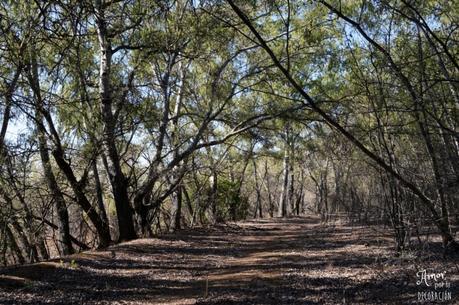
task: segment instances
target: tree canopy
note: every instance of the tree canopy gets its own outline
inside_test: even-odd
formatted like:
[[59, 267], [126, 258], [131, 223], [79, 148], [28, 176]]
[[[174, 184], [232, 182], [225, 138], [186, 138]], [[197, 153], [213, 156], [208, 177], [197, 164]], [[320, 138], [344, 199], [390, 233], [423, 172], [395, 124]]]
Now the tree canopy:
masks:
[[320, 214], [324, 221], [337, 214], [359, 221], [376, 221], [391, 225], [397, 250], [402, 251], [410, 246], [410, 236], [424, 226], [435, 226], [446, 248], [458, 249], [453, 232], [459, 221], [459, 118], [458, 6], [452, 1], [337, 1], [333, 0], [207, 1], [169, 0], [147, 1], [93, 0], [53, 0], [49, 1], [0, 1], [0, 260], [5, 264], [32, 262], [87, 249], [193, 226], [254, 217], [282, 217], [311, 212]]

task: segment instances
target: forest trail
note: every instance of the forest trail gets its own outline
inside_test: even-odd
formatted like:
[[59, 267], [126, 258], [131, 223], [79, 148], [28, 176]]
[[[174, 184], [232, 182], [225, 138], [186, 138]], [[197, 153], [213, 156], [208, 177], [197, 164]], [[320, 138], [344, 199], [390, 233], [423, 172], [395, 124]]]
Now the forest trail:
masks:
[[[382, 228], [367, 226], [353, 226], [341, 224], [329, 225], [321, 224], [320, 219], [311, 216], [285, 219], [255, 220], [216, 226], [210, 229], [195, 229], [151, 239], [142, 239], [117, 245], [103, 251], [91, 251], [48, 262], [0, 270], [0, 304], [243, 304], [415, 304], [417, 300], [416, 273], [423, 264], [428, 268], [458, 268], [453, 260], [441, 263], [432, 256], [422, 262], [412, 257], [395, 258], [391, 246], [393, 240], [381, 233]], [[449, 279], [454, 300], [459, 284], [457, 269]]]

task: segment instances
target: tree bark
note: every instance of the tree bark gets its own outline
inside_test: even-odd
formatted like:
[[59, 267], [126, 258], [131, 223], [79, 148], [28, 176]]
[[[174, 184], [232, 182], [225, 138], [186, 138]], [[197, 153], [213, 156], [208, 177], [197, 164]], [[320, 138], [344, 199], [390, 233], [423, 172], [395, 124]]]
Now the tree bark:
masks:
[[219, 221], [219, 217], [217, 213], [218, 213], [217, 207], [218, 183], [218, 176], [217, 172], [215, 168], [214, 169], [213, 167], [212, 172], [210, 179], [210, 191], [209, 198], [211, 210], [212, 221], [213, 223], [217, 223]]
[[102, 116], [103, 128], [103, 140], [104, 148], [107, 154], [108, 168], [108, 173], [113, 192], [117, 215], [119, 232], [119, 241], [134, 240], [137, 236], [134, 225], [133, 212], [129, 201], [127, 180], [121, 168], [120, 158], [116, 144], [116, 120], [113, 114], [113, 104], [111, 80], [111, 72], [112, 50], [105, 15], [105, 3], [100, 0], [96, 0], [96, 20], [99, 48], [99, 58], [100, 62], [99, 69], [99, 83], [100, 107]]
[[97, 158], [93, 161], [92, 166], [92, 170], [93, 172], [95, 185], [97, 202], [98, 206], [99, 214], [102, 221], [103, 222], [104, 222], [108, 227], [109, 223], [104, 203], [102, 185], [100, 180], [99, 173], [97, 165]]
[[289, 193], [289, 157], [288, 148], [286, 144], [284, 149], [283, 168], [283, 178], [282, 189], [280, 197], [277, 216], [280, 217], [285, 217], [287, 214], [287, 208], [289, 196], [288, 191]]
[[15, 236], [10, 227], [11, 226], [6, 226], [5, 230], [10, 240], [10, 247], [12, 251], [16, 256], [19, 264], [23, 264], [26, 262], [22, 252], [18, 244]]
[[35, 99], [35, 119], [39, 150], [41, 161], [43, 168], [46, 182], [51, 192], [53, 198], [57, 213], [56, 217], [58, 229], [58, 239], [57, 243], [61, 255], [67, 255], [73, 253], [73, 250], [70, 237], [69, 217], [65, 201], [60, 188], [56, 180], [52, 167], [50, 159], [43, 113], [44, 111], [44, 106], [39, 81], [38, 69], [36, 59], [35, 50], [31, 50], [31, 56], [30, 69], [28, 77]]
[[171, 233], [181, 229], [181, 219], [182, 197], [182, 189], [180, 185], [179, 185], [174, 193], [173, 192], [172, 199], [172, 204], [171, 221], [170, 225], [169, 230]]
[[255, 188], [256, 192], [256, 197], [255, 214], [255, 218], [260, 217], [258, 218], [263, 218], [262, 204], [261, 199], [261, 193], [258, 176], [256, 162], [254, 158], [252, 158], [252, 161], [254, 169]]

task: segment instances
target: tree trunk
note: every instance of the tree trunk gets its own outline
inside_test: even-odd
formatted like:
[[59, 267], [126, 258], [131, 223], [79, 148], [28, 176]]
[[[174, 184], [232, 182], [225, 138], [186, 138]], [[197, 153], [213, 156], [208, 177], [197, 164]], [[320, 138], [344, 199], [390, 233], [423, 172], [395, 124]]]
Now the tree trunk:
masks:
[[56, 218], [58, 227], [58, 239], [57, 244], [61, 255], [67, 255], [73, 253], [73, 250], [70, 237], [69, 218], [65, 201], [52, 169], [49, 155], [49, 151], [43, 117], [44, 108], [39, 81], [38, 69], [36, 59], [35, 51], [31, 49], [31, 58], [29, 75], [28, 76], [30, 84], [34, 94], [35, 102], [35, 115], [36, 127], [40, 156], [45, 176], [46, 182], [51, 192], [57, 212]]
[[[420, 94], [417, 99], [413, 98], [415, 105], [415, 118], [418, 124], [420, 131], [425, 143], [429, 157], [430, 157], [432, 168], [434, 175], [434, 181], [440, 201], [441, 218], [437, 220], [441, 224], [442, 230], [447, 231], [450, 235], [449, 214], [446, 200], [447, 200], [444, 188], [445, 183], [440, 167], [439, 161], [437, 156], [436, 149], [442, 149], [436, 145], [434, 146], [431, 134], [429, 133], [427, 117], [425, 105], [424, 92], [425, 71], [423, 50], [419, 27], [418, 28], [418, 55], [420, 64], [419, 69], [419, 80]], [[448, 236], [444, 235], [443, 238], [443, 243], [445, 247], [450, 241]]]
[[261, 193], [258, 176], [257, 171], [257, 167], [255, 159], [252, 159], [252, 161], [254, 169], [254, 177], [255, 181], [256, 197], [255, 214], [255, 218], [260, 217], [258, 218], [263, 218], [262, 206], [261, 197]]
[[181, 218], [182, 196], [182, 189], [180, 185], [176, 188], [178, 189], [173, 193], [172, 198], [172, 204], [171, 221], [169, 229], [170, 232], [174, 232], [181, 229]]
[[264, 176], [263, 183], [265, 183], [266, 190], [268, 197], [269, 213], [270, 217], [274, 217], [274, 202], [273, 202], [271, 190], [270, 185], [268, 167], [267, 160], [265, 160], [264, 168], [265, 168], [264, 172]]
[[296, 201], [295, 210], [297, 216], [299, 216], [302, 209], [303, 209], [304, 195], [304, 170], [305, 169], [301, 168], [300, 181], [300, 188], [298, 196]]
[[210, 178], [210, 182], [211, 186], [210, 190], [209, 199], [211, 210], [212, 223], [216, 223], [219, 221], [219, 217], [217, 214], [218, 210], [217, 209], [217, 205], [218, 185], [218, 175], [216, 171], [216, 169], [212, 169], [212, 174]]
[[13, 218], [11, 222], [8, 226], [10, 231], [13, 235], [16, 241], [19, 250], [22, 254], [21, 256], [24, 258], [25, 262], [30, 263], [34, 263], [37, 259], [37, 254], [34, 247], [31, 247], [31, 246], [22, 227], [18, 222], [17, 220]]
[[19, 246], [18, 245], [16, 238], [14, 234], [9, 226], [6, 226], [6, 233], [8, 236], [10, 240], [10, 245], [11, 251], [16, 255], [19, 264], [23, 264], [25, 263], [25, 259]]
[[290, 178], [288, 182], [289, 186], [288, 199], [289, 204], [288, 207], [288, 213], [289, 215], [294, 213], [295, 207], [294, 208], [295, 200], [294, 201], [295, 190], [294, 185], [295, 181], [295, 177], [293, 167], [293, 158], [289, 158], [289, 165], [290, 169], [289, 170], [290, 174]]
[[94, 178], [96, 193], [97, 202], [99, 211], [99, 214], [102, 221], [108, 226], [109, 223], [104, 203], [103, 196], [102, 184], [101, 184], [98, 170], [97, 165], [97, 158], [92, 162], [92, 167]]
[[[182, 66], [182, 62], [179, 62], [178, 67], [179, 74], [178, 79], [179, 77], [178, 91], [176, 96], [173, 116], [172, 123], [172, 128], [171, 139], [174, 151], [173, 156], [174, 160], [178, 157], [179, 149], [179, 118], [181, 110], [182, 103], [184, 90], [185, 76], [185, 72]], [[172, 200], [171, 223], [169, 229], [170, 233], [181, 229], [181, 219], [182, 199], [183, 195], [181, 183], [180, 182], [176, 189], [172, 195]], [[181, 179], [176, 172], [173, 168], [175, 179]], [[165, 91], [165, 99], [169, 98], [168, 97], [167, 90], [163, 90]], [[164, 103], [167, 105], [169, 103]]]
[[104, 9], [105, 4], [98, 0], [96, 8], [96, 19], [99, 48], [99, 58], [100, 62], [99, 71], [99, 86], [100, 104], [103, 126], [103, 140], [104, 148], [107, 154], [108, 172], [110, 182], [112, 187], [118, 221], [119, 237], [119, 241], [133, 240], [137, 237], [134, 225], [133, 212], [129, 201], [127, 180], [122, 171], [121, 167], [119, 154], [116, 145], [116, 120], [113, 114], [113, 102], [111, 90], [112, 90], [110, 78], [111, 76], [111, 67], [112, 55], [111, 42], [108, 33]]
[[287, 147], [286, 146], [284, 151], [283, 168], [283, 180], [282, 189], [279, 202], [278, 211], [278, 217], [285, 217], [287, 214], [287, 207], [289, 195], [288, 196], [289, 188], [289, 184], [288, 186], [289, 180], [289, 155]]
[[182, 187], [182, 190], [186, 204], [188, 211], [189, 214], [191, 218], [191, 223], [194, 223], [194, 219], [193, 218], [195, 217], [195, 213], [192, 205], [192, 201], [188, 192], [184, 184]]

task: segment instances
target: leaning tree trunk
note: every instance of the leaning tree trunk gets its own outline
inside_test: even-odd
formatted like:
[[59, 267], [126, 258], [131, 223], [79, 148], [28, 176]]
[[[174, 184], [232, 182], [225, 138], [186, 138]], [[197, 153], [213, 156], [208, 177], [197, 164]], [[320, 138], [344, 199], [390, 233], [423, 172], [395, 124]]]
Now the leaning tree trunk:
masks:
[[[41, 161], [44, 171], [46, 181], [53, 198], [57, 213], [56, 219], [58, 227], [58, 244], [61, 255], [70, 255], [73, 251], [70, 239], [69, 217], [64, 198], [54, 175], [50, 161], [45, 135], [42, 127], [38, 127], [38, 138]], [[41, 119], [37, 118], [37, 122], [43, 122]], [[41, 126], [41, 123], [36, 124]]]
[[25, 263], [25, 259], [21, 250], [19, 246], [18, 245], [16, 238], [14, 234], [9, 226], [6, 226], [5, 230], [6, 232], [7, 237], [8, 236], [10, 241], [9, 245], [12, 252], [12, 253], [16, 255], [17, 259], [19, 264], [23, 264]]
[[[440, 211], [441, 219], [438, 220], [443, 231], [451, 232], [449, 221], [449, 214], [444, 186], [444, 177], [445, 173], [441, 171], [440, 164], [437, 154], [437, 150], [442, 149], [438, 145], [434, 145], [433, 136], [429, 129], [429, 123], [427, 119], [428, 114], [426, 108], [424, 94], [424, 83], [426, 79], [424, 61], [424, 56], [419, 28], [418, 29], [418, 55], [420, 64], [419, 67], [419, 81], [420, 93], [417, 98], [413, 98], [414, 104], [415, 118], [424, 141], [431, 163], [434, 176], [434, 182], [440, 203]], [[446, 247], [450, 241], [448, 236], [444, 235], [443, 238], [443, 243]], [[407, 87], [413, 90], [407, 82]]]
[[65, 201], [63, 195], [53, 172], [50, 160], [49, 151], [43, 117], [44, 108], [39, 81], [38, 69], [34, 50], [31, 50], [31, 57], [30, 69], [28, 77], [34, 95], [35, 101], [35, 116], [36, 128], [38, 139], [38, 145], [41, 161], [43, 168], [46, 182], [53, 198], [57, 213], [56, 217], [58, 228], [58, 239], [57, 243], [59, 251], [62, 255], [67, 255], [73, 253], [73, 250], [70, 237], [69, 217]]
[[95, 185], [97, 202], [99, 213], [101, 220], [108, 226], [109, 223], [104, 203], [103, 196], [103, 191], [102, 186], [99, 175], [97, 164], [97, 157], [96, 157], [92, 165], [92, 170], [93, 172]]
[[12, 219], [11, 224], [9, 224], [9, 227], [11, 232], [16, 238], [16, 242], [18, 246], [19, 246], [24, 258], [27, 263], [31, 263], [36, 262], [38, 258], [37, 253], [35, 248], [31, 246], [30, 242], [27, 237], [27, 235], [21, 224], [16, 220], [18, 219]]

